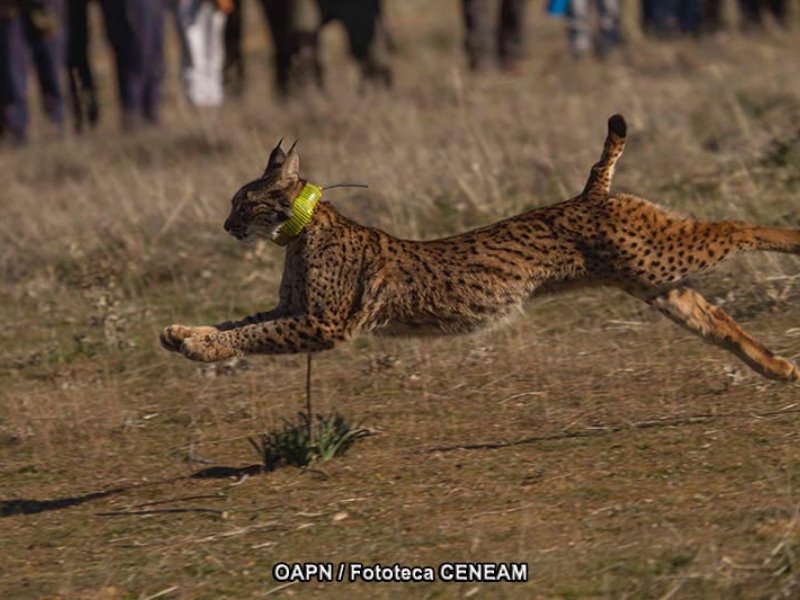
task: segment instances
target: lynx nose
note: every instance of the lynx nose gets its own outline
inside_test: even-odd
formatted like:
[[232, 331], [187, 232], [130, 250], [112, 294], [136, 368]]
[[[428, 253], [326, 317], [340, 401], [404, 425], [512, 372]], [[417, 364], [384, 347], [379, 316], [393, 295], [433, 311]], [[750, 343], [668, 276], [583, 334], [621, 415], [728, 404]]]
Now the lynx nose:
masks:
[[241, 239], [241, 235], [229, 217], [225, 222], [223, 226], [226, 232], [238, 239]]

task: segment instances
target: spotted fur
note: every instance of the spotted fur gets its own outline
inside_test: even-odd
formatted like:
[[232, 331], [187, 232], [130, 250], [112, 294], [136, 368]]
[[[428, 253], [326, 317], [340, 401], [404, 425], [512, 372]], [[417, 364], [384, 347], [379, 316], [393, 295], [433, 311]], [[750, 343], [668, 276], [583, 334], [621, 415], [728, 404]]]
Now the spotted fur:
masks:
[[[247, 353], [307, 353], [327, 350], [359, 334], [400, 335], [469, 333], [516, 312], [532, 296], [568, 287], [602, 284], [616, 286], [651, 304], [673, 320], [707, 340], [729, 350], [765, 377], [791, 381], [800, 381], [800, 371], [790, 362], [775, 355], [751, 337], [732, 318], [688, 286], [687, 277], [710, 268], [736, 251], [765, 250], [800, 254], [800, 230], [768, 228], [735, 221], [709, 222], [676, 216], [637, 196], [610, 193], [612, 174], [625, 145], [626, 123], [620, 115], [611, 116], [603, 153], [581, 194], [558, 204], [532, 210], [494, 224], [448, 238], [429, 241], [404, 240], [344, 218], [329, 203], [321, 201], [313, 218], [300, 235], [288, 244], [278, 306], [270, 311], [214, 326], [192, 327], [174, 325], [165, 329], [160, 337], [164, 347], [194, 360], [216, 361]], [[292, 201], [306, 182], [299, 177], [299, 159], [295, 147], [285, 154], [279, 145], [273, 151], [262, 177], [244, 186], [234, 197], [225, 229], [239, 239], [271, 235], [288, 217]]]

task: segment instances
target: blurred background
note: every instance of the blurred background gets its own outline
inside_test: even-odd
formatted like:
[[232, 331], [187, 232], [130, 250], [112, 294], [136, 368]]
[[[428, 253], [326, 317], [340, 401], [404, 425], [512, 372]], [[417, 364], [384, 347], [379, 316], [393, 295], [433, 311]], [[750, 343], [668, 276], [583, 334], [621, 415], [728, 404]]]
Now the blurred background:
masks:
[[[246, 437], [279, 425], [303, 406], [305, 357], [254, 357], [221, 365], [198, 365], [161, 351], [156, 336], [166, 324], [211, 324], [273, 307], [284, 257], [274, 244], [240, 245], [221, 228], [236, 189], [262, 172], [269, 150], [282, 138], [299, 141], [302, 175], [315, 183], [363, 182], [368, 190], [330, 190], [325, 197], [350, 218], [404, 238], [450, 235], [578, 194], [601, 150], [608, 116], [619, 111], [629, 120], [629, 140], [613, 185], [686, 215], [800, 228], [800, 46], [797, 1], [436, 0], [325, 1], [0, 0], [0, 208], [0, 499], [57, 500], [192, 473], [206, 464], [240, 466], [256, 459]], [[12, 597], [147, 597], [178, 586], [164, 596], [253, 596], [272, 586], [267, 567], [276, 560], [354, 559], [437, 564], [444, 560], [523, 560], [531, 563], [531, 582], [518, 588], [458, 588], [459, 593], [557, 597], [748, 597], [796, 594], [798, 439], [795, 388], [765, 382], [723, 351], [705, 345], [620, 291], [596, 289], [539, 299], [514, 326], [471, 337], [433, 340], [357, 340], [314, 359], [317, 410], [336, 409], [377, 432], [316, 473], [286, 469], [231, 487], [226, 479], [164, 484], [36, 515], [5, 514], [0, 585]], [[756, 254], [736, 258], [703, 277], [698, 286], [768, 347], [796, 361], [800, 355], [800, 280], [797, 257]], [[212, 494], [228, 520], [193, 514], [121, 521], [93, 515], [128, 502], [160, 501], [181, 494]], [[428, 452], [431, 447], [531, 438], [540, 441], [478, 451]], [[629, 431], [629, 423], [675, 421], [694, 423]], [[410, 593], [399, 585], [368, 589], [371, 595]], [[352, 588], [307, 587], [299, 593], [349, 592]]]

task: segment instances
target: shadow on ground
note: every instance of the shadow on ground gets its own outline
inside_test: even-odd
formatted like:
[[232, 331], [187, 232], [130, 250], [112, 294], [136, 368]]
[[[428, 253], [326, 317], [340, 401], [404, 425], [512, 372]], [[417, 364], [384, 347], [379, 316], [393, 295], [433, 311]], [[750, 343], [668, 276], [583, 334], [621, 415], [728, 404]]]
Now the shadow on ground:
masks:
[[265, 472], [261, 464], [253, 464], [241, 467], [217, 466], [209, 467], [188, 475], [175, 477], [156, 481], [117, 487], [84, 494], [44, 500], [30, 499], [20, 499], [0, 500], [0, 517], [8, 517], [18, 515], [25, 515], [64, 509], [79, 505], [88, 502], [146, 487], [152, 487], [184, 480], [197, 479], [214, 479], [237, 478], [261, 474]]

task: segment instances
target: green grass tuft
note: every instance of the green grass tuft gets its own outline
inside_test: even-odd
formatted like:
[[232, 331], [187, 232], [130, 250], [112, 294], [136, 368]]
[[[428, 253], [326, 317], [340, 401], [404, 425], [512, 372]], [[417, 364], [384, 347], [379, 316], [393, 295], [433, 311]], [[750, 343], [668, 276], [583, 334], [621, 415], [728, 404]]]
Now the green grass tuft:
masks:
[[317, 414], [313, 420], [306, 412], [299, 412], [295, 421], [285, 420], [282, 428], [267, 433], [263, 433], [257, 438], [249, 438], [250, 442], [263, 462], [265, 470], [271, 471], [281, 466], [306, 466], [318, 460], [324, 462], [344, 453], [359, 438], [368, 435], [368, 430], [351, 425], [346, 418], [337, 412], [326, 415]]

